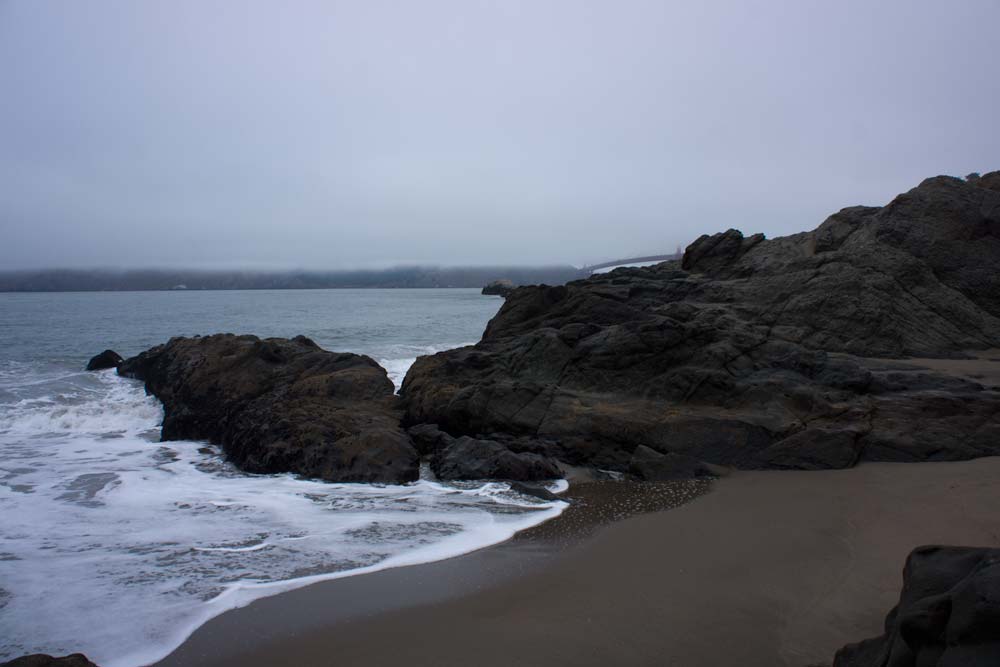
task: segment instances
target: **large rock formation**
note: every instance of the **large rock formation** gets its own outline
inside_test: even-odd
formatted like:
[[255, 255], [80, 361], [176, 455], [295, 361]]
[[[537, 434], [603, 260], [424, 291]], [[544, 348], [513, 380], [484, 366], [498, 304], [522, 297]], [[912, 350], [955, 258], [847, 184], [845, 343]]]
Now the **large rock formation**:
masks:
[[164, 403], [163, 440], [198, 439], [220, 444], [229, 458], [242, 469], [257, 473], [293, 472], [330, 481], [400, 483], [417, 479], [420, 459], [408, 435], [399, 426], [401, 410], [386, 371], [368, 356], [324, 351], [308, 338], [280, 339], [222, 334], [204, 337], [175, 338], [125, 361], [119, 368], [119, 374], [145, 381], [146, 390]]
[[844, 647], [836, 655], [833, 667], [917, 667], [925, 665], [983, 667], [1000, 665], [1000, 549], [926, 546], [915, 549], [907, 559], [899, 604], [887, 615], [884, 635]]
[[521, 287], [510, 295], [478, 344], [417, 359], [402, 385], [407, 424], [435, 423], [452, 435], [506, 434], [552, 443], [545, 453], [570, 462], [626, 471], [637, 445], [717, 464], [747, 468], [840, 468], [865, 460], [894, 461], [953, 460], [1000, 453], [1000, 391], [970, 379], [931, 371], [906, 357], [956, 358], [1000, 344], [1000, 171], [969, 182], [949, 177], [931, 178], [882, 208], [852, 207], [834, 214], [814, 231], [770, 240], [732, 230], [696, 240], [681, 261], [644, 268], [626, 268], [556, 287]]

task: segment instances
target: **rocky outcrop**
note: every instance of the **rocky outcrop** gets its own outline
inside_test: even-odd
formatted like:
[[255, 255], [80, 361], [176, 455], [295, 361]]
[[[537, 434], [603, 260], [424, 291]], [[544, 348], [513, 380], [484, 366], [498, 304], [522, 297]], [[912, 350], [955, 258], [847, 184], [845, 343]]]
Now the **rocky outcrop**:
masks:
[[485, 286], [484, 286], [481, 293], [484, 295], [496, 295], [506, 298], [515, 288], [514, 284], [509, 280], [503, 279], [492, 281]]
[[402, 385], [407, 424], [432, 423], [454, 436], [525, 438], [544, 445], [541, 452], [568, 462], [628, 471], [638, 446], [714, 464], [744, 468], [842, 469], [861, 461], [957, 460], [1000, 453], [1000, 388], [922, 368], [914, 357], [953, 358], [1000, 346], [1000, 176], [994, 171], [972, 182], [946, 177], [932, 178], [882, 208], [852, 207], [834, 214], [814, 231], [770, 240], [732, 230], [695, 240], [680, 262], [621, 269], [564, 285], [520, 287], [510, 295], [478, 344], [417, 359]]
[[112, 350], [107, 349], [90, 359], [86, 367], [86, 371], [93, 371], [111, 368], [117, 368], [124, 360], [121, 356]]
[[162, 440], [197, 439], [220, 444], [230, 460], [245, 471], [261, 473], [292, 472], [329, 481], [400, 483], [417, 479], [420, 459], [408, 435], [399, 426], [401, 411], [393, 386], [384, 369], [368, 356], [324, 351], [308, 338], [280, 339], [220, 334], [206, 337], [175, 338], [125, 361], [119, 368], [119, 374], [145, 381], [146, 391], [160, 399], [164, 407]]
[[1000, 549], [927, 546], [915, 549], [908, 557], [903, 574], [903, 586], [898, 605], [887, 615], [884, 635], [844, 647], [835, 656], [834, 667], [918, 667], [924, 665], [961, 665], [965, 667], [991, 667], [1000, 664]]
[[44, 654], [34, 654], [20, 657], [10, 661], [0, 664], [0, 667], [98, 667], [95, 664], [88, 660], [86, 656], [80, 653], [76, 653], [62, 657], [55, 657]]

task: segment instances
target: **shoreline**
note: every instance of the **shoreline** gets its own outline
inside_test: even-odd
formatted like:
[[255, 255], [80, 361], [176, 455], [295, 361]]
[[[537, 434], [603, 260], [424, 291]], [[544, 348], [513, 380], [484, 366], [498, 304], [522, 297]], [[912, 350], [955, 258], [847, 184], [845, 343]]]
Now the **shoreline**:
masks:
[[[465, 547], [456, 548], [444, 543], [437, 544], [394, 555], [380, 562], [365, 567], [307, 575], [291, 579], [266, 582], [241, 582], [207, 601], [197, 620], [177, 629], [169, 643], [172, 647], [164, 654], [162, 644], [154, 650], [146, 651], [144, 656], [130, 656], [102, 662], [100, 667], [107, 667], [122, 664], [158, 665], [174, 654], [207, 624], [212, 623], [221, 616], [243, 609], [273, 597], [292, 594], [302, 589], [357, 578], [374, 576], [386, 572], [424, 566], [461, 558], [468, 555], [498, 547], [517, 539], [520, 534], [530, 532], [560, 518], [567, 508], [567, 503], [560, 505], [543, 502], [534, 512], [531, 523], [525, 527], [509, 532], [505, 530], [505, 536], [469, 549]], [[124, 660], [129, 657], [142, 661], [134, 664]]]
[[[294, 636], [308, 626], [316, 631], [330, 623], [437, 602], [507, 581], [557, 559], [563, 551], [591, 538], [600, 528], [638, 514], [666, 510], [688, 502], [710, 491], [711, 481], [703, 480], [645, 483], [593, 480], [578, 471], [569, 471], [570, 486], [559, 496], [570, 501], [557, 515], [519, 531], [505, 540], [449, 557], [409, 564], [375, 565], [369, 570], [317, 575], [314, 581], [298, 580], [287, 583], [289, 588], [213, 615], [200, 623], [172, 653], [150, 664], [158, 666], [200, 664], [205, 660], [229, 659], [250, 646], [260, 647], [285, 635]], [[324, 593], [314, 597], [313, 591], [332, 591], [333, 597], [349, 597], [352, 604], [332, 607], [325, 603]], [[221, 633], [241, 636], [237, 644], [215, 643], [214, 636]]]
[[467, 663], [470, 655], [485, 665], [537, 664], [828, 665], [839, 647], [880, 633], [885, 615], [898, 599], [904, 558], [913, 547], [931, 543], [1000, 546], [1000, 524], [993, 514], [1000, 477], [1000, 457], [946, 463], [870, 463], [846, 470], [737, 472], [714, 483], [711, 491], [675, 509], [641, 514], [606, 525], [584, 539], [572, 539], [553, 549], [553, 541], [528, 535], [452, 559], [325, 582], [269, 597], [223, 614], [201, 626], [179, 649], [156, 665], [260, 666], [278, 664], [368, 664], [455, 665]]

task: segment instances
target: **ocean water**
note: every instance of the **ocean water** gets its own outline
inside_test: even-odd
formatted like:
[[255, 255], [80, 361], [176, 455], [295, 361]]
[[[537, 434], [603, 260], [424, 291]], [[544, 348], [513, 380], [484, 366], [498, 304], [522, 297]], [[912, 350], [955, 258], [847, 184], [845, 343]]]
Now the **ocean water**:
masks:
[[361, 290], [0, 294], [0, 661], [31, 652], [62, 654], [81, 650], [103, 667], [127, 667], [148, 664], [166, 655], [208, 618], [258, 598], [321, 580], [446, 558], [502, 541], [518, 531], [559, 515], [565, 505], [519, 496], [502, 483], [436, 483], [429, 474], [407, 485], [330, 484], [284, 475], [248, 475], [227, 464], [217, 447], [197, 442], [158, 442], [162, 406], [137, 383], [111, 372], [83, 373], [87, 358], [109, 347], [128, 357], [175, 335], [207, 334], [223, 331], [271, 336], [307, 335], [326, 349], [367, 353], [386, 367], [397, 386], [416, 356], [475, 342], [501, 302], [472, 289]]

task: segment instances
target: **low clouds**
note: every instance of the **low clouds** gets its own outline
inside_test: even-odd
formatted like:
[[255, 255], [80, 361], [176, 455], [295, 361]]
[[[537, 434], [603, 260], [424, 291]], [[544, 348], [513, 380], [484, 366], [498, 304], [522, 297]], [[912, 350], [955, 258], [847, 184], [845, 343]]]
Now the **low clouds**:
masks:
[[732, 227], [775, 235], [811, 228], [842, 205], [881, 204], [927, 175], [1000, 168], [1000, 134], [993, 131], [1000, 87], [990, 64], [1000, 9], [996, 2], [736, 2], [694, 3], [648, 2], [172, 2], [0, 0], [0, 267], [154, 266], [337, 269], [409, 263], [470, 264], [584, 262], [672, 249], [702, 233]]

